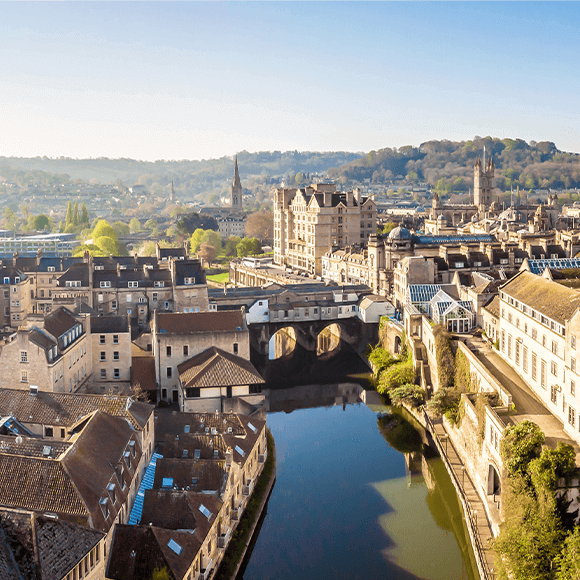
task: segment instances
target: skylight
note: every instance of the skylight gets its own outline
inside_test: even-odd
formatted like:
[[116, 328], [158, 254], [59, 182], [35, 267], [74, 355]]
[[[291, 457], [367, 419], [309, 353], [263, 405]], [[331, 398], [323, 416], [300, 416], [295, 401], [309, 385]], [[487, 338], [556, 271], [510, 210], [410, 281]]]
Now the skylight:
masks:
[[211, 513], [205, 506], [204, 504], [200, 504], [199, 509], [199, 510], [208, 520], [210, 519], [212, 514]]
[[181, 555], [182, 549], [182, 547], [176, 542], [172, 539], [171, 538], [167, 545], [173, 551], [178, 555]]
[[162, 488], [173, 488], [173, 478], [163, 478], [162, 483]]
[[236, 451], [243, 457], [245, 456], [245, 452], [237, 445], [235, 447], [235, 451]]
[[257, 429], [256, 428], [253, 424], [249, 422], [248, 425], [253, 432], [256, 433], [257, 433]]

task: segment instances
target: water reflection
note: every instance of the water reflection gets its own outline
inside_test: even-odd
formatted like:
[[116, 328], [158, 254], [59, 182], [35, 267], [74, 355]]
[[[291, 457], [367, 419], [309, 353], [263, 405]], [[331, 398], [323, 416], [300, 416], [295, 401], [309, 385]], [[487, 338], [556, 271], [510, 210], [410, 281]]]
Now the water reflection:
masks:
[[401, 422], [386, 433], [377, 424], [376, 414], [365, 405], [366, 394], [356, 382], [330, 385], [312, 385], [266, 392], [270, 411], [268, 422], [276, 440], [278, 464], [276, 485], [270, 498], [267, 515], [243, 576], [247, 580], [293, 580], [319, 578], [422, 580], [468, 580], [474, 577], [468, 570], [469, 558], [462, 557], [462, 546], [448, 508], [454, 501], [444, 490], [444, 499], [437, 495], [442, 474], [431, 468], [434, 460], [423, 458], [421, 436], [404, 455], [386, 441], [393, 440], [399, 449], [409, 435], [408, 427]]

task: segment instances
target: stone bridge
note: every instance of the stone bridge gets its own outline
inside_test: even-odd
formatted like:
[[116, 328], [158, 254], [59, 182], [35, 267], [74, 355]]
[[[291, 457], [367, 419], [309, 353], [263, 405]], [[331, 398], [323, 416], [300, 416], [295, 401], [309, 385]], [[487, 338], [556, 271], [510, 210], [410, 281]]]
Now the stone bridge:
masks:
[[339, 330], [338, 338], [352, 346], [355, 351], [362, 353], [369, 343], [375, 344], [378, 339], [378, 324], [368, 324], [354, 316], [349, 318], [316, 320], [303, 320], [299, 321], [287, 320], [272, 321], [260, 323], [256, 322], [248, 324], [251, 348], [261, 357], [268, 358], [270, 340], [279, 330], [291, 328], [296, 338], [296, 342], [306, 350], [315, 352], [317, 351], [319, 335], [327, 328], [336, 323]]

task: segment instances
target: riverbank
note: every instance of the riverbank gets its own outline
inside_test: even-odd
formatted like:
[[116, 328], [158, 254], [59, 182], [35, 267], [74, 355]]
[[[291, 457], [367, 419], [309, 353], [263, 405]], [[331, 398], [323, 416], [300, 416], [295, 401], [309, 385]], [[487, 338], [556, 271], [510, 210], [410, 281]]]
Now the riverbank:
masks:
[[272, 434], [268, 431], [267, 441], [268, 455], [264, 468], [257, 482], [252, 495], [228, 546], [218, 570], [213, 580], [235, 580], [243, 564], [268, 500], [271, 494], [276, 478], [276, 451], [275, 444]]

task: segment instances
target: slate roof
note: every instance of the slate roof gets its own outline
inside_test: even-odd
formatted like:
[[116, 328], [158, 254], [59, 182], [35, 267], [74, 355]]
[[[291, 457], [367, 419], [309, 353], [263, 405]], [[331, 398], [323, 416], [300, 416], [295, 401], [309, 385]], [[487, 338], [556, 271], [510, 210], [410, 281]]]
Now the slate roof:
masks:
[[229, 332], [238, 330], [245, 330], [245, 318], [240, 309], [233, 311], [204, 312], [192, 313], [157, 313], [157, 332], [164, 334], [193, 334], [197, 332]]
[[[153, 489], [162, 489], [164, 479], [171, 478], [174, 486], [181, 490], [185, 489], [189, 491], [198, 492], [211, 490], [212, 491], [217, 491], [221, 489], [226, 473], [224, 460], [194, 460], [193, 454], [188, 453], [188, 458], [161, 458], [157, 460]], [[196, 482], [193, 483], [194, 477]]]
[[154, 356], [138, 356], [140, 357], [133, 356], [132, 361], [132, 384], [134, 385], [139, 384], [141, 389], [145, 391], [156, 391], [156, 383], [155, 360]]
[[91, 395], [67, 393], [52, 393], [40, 391], [35, 396], [26, 390], [2, 388], [0, 392], [0, 416], [12, 415], [20, 422], [24, 424], [59, 425], [63, 427], [71, 427], [80, 419], [97, 410], [118, 417], [126, 418], [135, 429], [143, 429], [154, 409], [152, 405], [133, 400], [128, 406], [128, 397], [121, 396]]
[[46, 330], [55, 337], [59, 338], [80, 323], [76, 319], [70, 310], [63, 306], [62, 306], [54, 310], [44, 317], [44, 326]]
[[498, 295], [495, 295], [484, 307], [485, 311], [486, 310], [495, 317], [499, 319], [500, 311], [500, 300]]
[[580, 292], [526, 271], [522, 271], [501, 287], [501, 291], [562, 325], [572, 317], [580, 305]]
[[128, 316], [107, 316], [105, 317], [91, 317], [91, 333], [94, 334], [101, 333], [99, 334], [112, 333], [126, 333], [130, 332]]
[[21, 442], [16, 443], [16, 436], [12, 435], [0, 435], [0, 453], [8, 455], [16, 455], [41, 458], [45, 457], [53, 459], [57, 459], [70, 448], [71, 443], [69, 442], [54, 440], [48, 440], [39, 438], [23, 437]]
[[177, 366], [182, 384], [185, 388], [194, 387], [200, 388], [209, 387], [261, 384], [265, 381], [249, 360], [244, 359], [216, 347], [211, 347]]
[[34, 517], [36, 545], [42, 580], [60, 580], [86, 556], [95, 545], [106, 535], [102, 532], [60, 520], [54, 520], [42, 517]]
[[80, 263], [72, 264], [58, 279], [58, 288], [66, 287], [66, 281], [81, 281], [81, 287], [89, 287], [89, 264], [80, 262]]
[[52, 348], [58, 344], [54, 339], [49, 336], [42, 330], [35, 327], [32, 327], [30, 330], [28, 335], [29, 341], [46, 351]]

